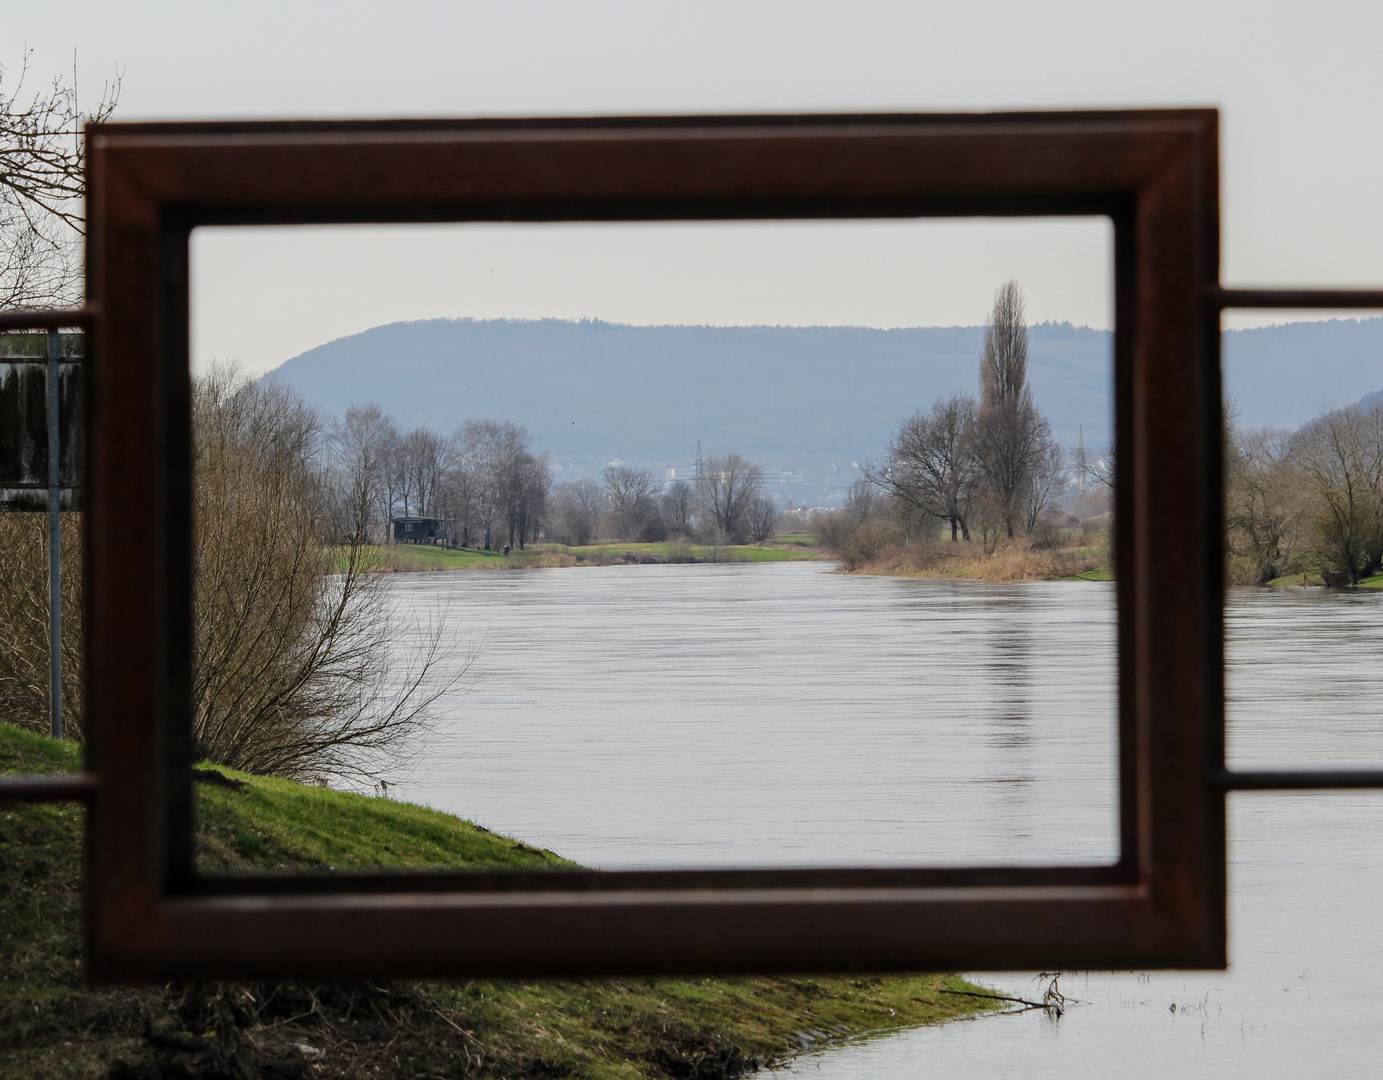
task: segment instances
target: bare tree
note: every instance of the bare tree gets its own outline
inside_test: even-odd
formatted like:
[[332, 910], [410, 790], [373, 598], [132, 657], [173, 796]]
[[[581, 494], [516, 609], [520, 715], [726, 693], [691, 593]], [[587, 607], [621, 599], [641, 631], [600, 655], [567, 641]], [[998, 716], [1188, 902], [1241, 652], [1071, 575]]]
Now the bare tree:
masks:
[[559, 485], [553, 495], [550, 511], [550, 531], [554, 539], [561, 543], [576, 546], [583, 546], [590, 543], [596, 536], [602, 499], [602, 488], [596, 481], [589, 478]]
[[[81, 257], [85, 160], [83, 124], [107, 119], [115, 109], [120, 79], [104, 86], [96, 108], [86, 112], [79, 107], [74, 76], [72, 86], [59, 77], [28, 94], [30, 52], [25, 50], [17, 76], [0, 65], [0, 310], [66, 307], [81, 303], [83, 282]], [[48, 517], [37, 513], [0, 513], [0, 715], [16, 723], [46, 732], [49, 703]], [[62, 697], [65, 735], [84, 739], [84, 713], [81, 513], [62, 513], [60, 526]]]
[[980, 365], [980, 403], [982, 409], [990, 409], [1000, 404], [1030, 396], [1027, 384], [1028, 339], [1025, 318], [1025, 305], [1021, 289], [1016, 280], [1010, 280], [996, 292], [992, 309], [986, 320], [984, 340]]
[[331, 533], [338, 542], [349, 542], [356, 521], [364, 517], [367, 542], [377, 543], [388, 538], [393, 508], [389, 484], [389, 479], [397, 433], [392, 420], [375, 405], [361, 406], [352, 405], [332, 428], [331, 447], [336, 479], [333, 485], [335, 503]]
[[518, 426], [510, 422], [480, 420], [466, 422], [458, 433], [457, 441], [460, 446], [460, 468], [469, 471], [470, 500], [473, 516], [485, 550], [492, 550], [496, 525], [506, 523], [512, 479], [512, 468], [515, 457], [524, 451], [526, 436]]
[[[6, 721], [47, 734], [49, 728], [48, 515], [40, 513], [0, 512], [0, 714]], [[85, 740], [83, 661], [83, 634], [81, 514], [63, 512], [61, 528], [62, 701], [65, 737], [79, 741]]]
[[1353, 585], [1377, 568], [1383, 555], [1383, 405], [1367, 413], [1352, 409], [1330, 412], [1305, 427], [1293, 439], [1292, 454], [1308, 486], [1308, 511], [1315, 558], [1327, 580]]
[[706, 461], [703, 473], [697, 480], [697, 496], [708, 525], [721, 534], [735, 542], [742, 542], [748, 531], [748, 515], [753, 498], [761, 492], [762, 469], [734, 452], [722, 456], [712, 456]]
[[1027, 381], [1027, 335], [1022, 294], [1016, 281], [1009, 281], [996, 293], [993, 309], [986, 321], [984, 344], [980, 364], [980, 400], [974, 452], [988, 492], [989, 502], [1008, 536], [1012, 539], [1020, 519], [1033, 472], [1051, 444], [1050, 425], [1034, 405]]
[[[506, 518], [508, 525], [510, 546], [525, 547], [528, 540], [536, 539], [541, 530], [551, 482], [550, 474], [545, 461], [524, 450], [515, 455], [510, 465]], [[527, 437], [525, 432], [522, 445], [526, 445]]]
[[959, 538], [969, 539], [967, 517], [979, 475], [979, 466], [974, 451], [978, 410], [974, 399], [959, 395], [948, 399], [938, 400], [928, 413], [918, 413], [903, 423], [890, 444], [886, 469], [868, 472], [869, 478], [905, 506], [949, 523], [953, 542]]
[[82, 287], [81, 246], [82, 237], [85, 154], [82, 132], [84, 123], [104, 121], [114, 112], [120, 89], [120, 75], [104, 86], [98, 104], [88, 112], [80, 108], [75, 86], [58, 77], [31, 94], [26, 92], [30, 54], [26, 51], [12, 89], [4, 85], [9, 72], [0, 66], [0, 309], [66, 306], [80, 302]]
[[1082, 428], [1073, 460], [1073, 469], [1081, 484], [1088, 484], [1112, 492], [1114, 485], [1114, 471], [1115, 453], [1112, 440], [1102, 453], [1094, 453], [1088, 450], [1085, 443]]
[[670, 527], [677, 532], [688, 533], [692, 527], [692, 518], [694, 503], [694, 492], [692, 487], [686, 480], [675, 480], [664, 494], [662, 501], [662, 512]]
[[323, 429], [315, 413], [288, 389], [269, 380], [251, 382], [224, 368], [198, 380], [194, 389], [195, 491], [194, 551], [196, 567], [193, 709], [193, 746], [198, 757], [248, 771], [294, 777], [371, 774], [411, 734], [429, 722], [433, 705], [454, 687], [457, 675], [439, 676], [437, 665], [444, 640], [440, 627], [402, 669], [391, 655], [393, 613], [368, 542], [372, 502], [356, 487], [357, 511], [344, 549], [327, 547], [329, 473], [324, 460]]
[[655, 484], [649, 471], [611, 464], [606, 466], [603, 474], [606, 498], [621, 538], [626, 539], [635, 539], [644, 520], [652, 508]]
[[1043, 514], [1059, 505], [1067, 483], [1065, 455], [1056, 441], [1048, 439], [1043, 447], [1038, 448], [1024, 492], [1024, 519], [1026, 532], [1031, 533], [1037, 525]]
[[1229, 577], [1234, 583], [1261, 584], [1283, 575], [1299, 555], [1303, 537], [1303, 485], [1291, 457], [1292, 433], [1266, 429], [1244, 432], [1230, 418], [1226, 425], [1225, 453], [1226, 545], [1233, 563]]
[[428, 428], [418, 427], [396, 443], [397, 467], [405, 516], [436, 516], [436, 505], [443, 477], [453, 466], [453, 443]]
[[778, 512], [776, 500], [771, 496], [759, 494], [752, 497], [747, 513], [747, 534], [751, 543], [762, 543], [772, 536], [777, 522]]

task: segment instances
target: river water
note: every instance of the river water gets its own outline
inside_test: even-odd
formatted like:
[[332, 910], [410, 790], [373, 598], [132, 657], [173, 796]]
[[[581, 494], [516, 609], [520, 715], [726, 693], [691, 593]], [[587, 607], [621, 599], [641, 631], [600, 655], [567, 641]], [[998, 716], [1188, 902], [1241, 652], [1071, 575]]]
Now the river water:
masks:
[[[1109, 861], [1115, 857], [1113, 588], [1095, 583], [992, 584], [846, 577], [813, 563], [598, 568], [399, 576], [393, 585], [402, 610], [429, 620], [443, 612], [474, 650], [464, 696], [450, 705], [400, 796], [451, 811], [596, 867], [697, 866]], [[1383, 931], [1376, 922], [1383, 885], [1383, 794], [1239, 793], [1230, 797], [1231, 969], [1227, 972], [1067, 973], [1061, 988], [1081, 1002], [1056, 1021], [1041, 1013], [983, 1018], [870, 1039], [800, 1058], [790, 1071], [821, 1080], [990, 1074], [1075, 1077], [1373, 1076], [1383, 1072]], [[1236, 766], [1383, 762], [1383, 595], [1291, 590], [1236, 590], [1228, 605], [1230, 759]], [[1033, 973], [987, 973], [976, 978], [1008, 992], [1031, 994]]]

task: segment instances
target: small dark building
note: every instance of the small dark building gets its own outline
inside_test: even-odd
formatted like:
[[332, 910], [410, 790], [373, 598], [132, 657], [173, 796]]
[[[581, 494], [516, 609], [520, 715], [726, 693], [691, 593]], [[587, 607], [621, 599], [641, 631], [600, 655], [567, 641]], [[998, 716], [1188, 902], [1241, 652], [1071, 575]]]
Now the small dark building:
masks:
[[426, 517], [398, 517], [392, 519], [393, 538], [396, 543], [441, 544], [446, 538], [444, 522], [439, 519]]

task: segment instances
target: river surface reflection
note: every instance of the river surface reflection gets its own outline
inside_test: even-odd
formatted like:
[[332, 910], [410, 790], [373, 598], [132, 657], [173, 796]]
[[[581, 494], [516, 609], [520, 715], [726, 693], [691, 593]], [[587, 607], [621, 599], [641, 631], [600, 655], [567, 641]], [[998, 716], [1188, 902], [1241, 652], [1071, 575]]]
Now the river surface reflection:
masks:
[[397, 592], [415, 610], [442, 603], [480, 645], [473, 689], [429, 743], [425, 766], [402, 796], [452, 811], [595, 867], [1113, 861], [1118, 856], [1112, 587], [1094, 583], [1028, 583], [1005, 586], [842, 576], [817, 563], [614, 567], [400, 577]]
[[[494, 574], [401, 575], [394, 587], [403, 606], [427, 613], [442, 604], [483, 643], [476, 687], [439, 729], [403, 796], [453, 811], [595, 866], [627, 866], [1098, 860], [1115, 856], [1113, 593], [1093, 582], [997, 585], [860, 578], [824, 573], [820, 563], [760, 566], [617, 567]], [[818, 1080], [894, 1080], [966, 1074], [1077, 1078], [1379, 1076], [1383, 1054], [1379, 897], [1383, 895], [1383, 793], [1237, 793], [1230, 798], [1231, 969], [1227, 972], [1073, 973], [1062, 978], [1066, 994], [1085, 1000], [1057, 1022], [1035, 1012], [918, 1029], [801, 1057], [788, 1073]], [[1233, 764], [1383, 764], [1383, 595], [1279, 589], [1233, 591], [1228, 604], [1229, 751]], [[1009, 992], [1032, 992], [1032, 972], [976, 976]]]

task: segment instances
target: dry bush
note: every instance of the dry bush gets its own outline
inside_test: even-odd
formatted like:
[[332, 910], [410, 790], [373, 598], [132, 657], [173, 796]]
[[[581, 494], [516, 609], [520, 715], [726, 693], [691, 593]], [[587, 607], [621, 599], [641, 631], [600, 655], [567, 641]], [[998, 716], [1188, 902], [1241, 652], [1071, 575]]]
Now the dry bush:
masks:
[[325, 541], [340, 523], [340, 500], [330, 497], [322, 428], [315, 413], [288, 389], [268, 381], [250, 382], [228, 368], [199, 379], [194, 390], [196, 604], [195, 608], [194, 747], [197, 757], [254, 773], [302, 778], [372, 774], [431, 718], [433, 706], [456, 686], [465, 664], [442, 677], [437, 670], [446, 634], [440, 622], [422, 633], [401, 666], [393, 642], [413, 634], [409, 626], [396, 626], [384, 575], [367, 540], [375, 493], [359, 490], [347, 520], [353, 522], [347, 542], [333, 548]]
[[[48, 528], [47, 513], [0, 513], [0, 719], [46, 734], [49, 729]], [[81, 514], [61, 514], [62, 630], [62, 686], [64, 730], [70, 738], [84, 738], [84, 685], [82, 675]]]
[[832, 545], [834, 553], [847, 570], [858, 570], [876, 561], [886, 551], [901, 545], [903, 538], [901, 530], [892, 522], [880, 519], [871, 519], [857, 522]]
[[885, 550], [875, 559], [857, 568], [869, 573], [893, 576], [939, 578], [963, 578], [992, 582], [1058, 579], [1093, 570], [1105, 564], [1103, 549], [1036, 548], [1026, 541], [1018, 540], [991, 550], [982, 542], [934, 542], [899, 545]]
[[[256, 773], [303, 779], [371, 775], [397, 759], [409, 737], [429, 722], [435, 706], [464, 678], [465, 661], [439, 672], [447, 635], [440, 619], [428, 627], [397, 623], [382, 569], [366, 540], [375, 493], [362, 488], [348, 518], [354, 523], [345, 544], [328, 546], [329, 517], [339, 526], [342, 498], [330, 489], [319, 419], [293, 393], [272, 383], [247, 381], [229, 369], [199, 379], [194, 389], [196, 582], [194, 599], [193, 746], [197, 758]], [[48, 729], [47, 518], [43, 513], [0, 513], [0, 717], [33, 730]], [[65, 734], [83, 740], [80, 514], [63, 514], [63, 696]]]

